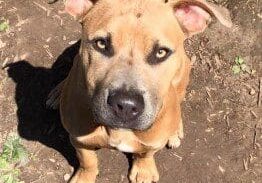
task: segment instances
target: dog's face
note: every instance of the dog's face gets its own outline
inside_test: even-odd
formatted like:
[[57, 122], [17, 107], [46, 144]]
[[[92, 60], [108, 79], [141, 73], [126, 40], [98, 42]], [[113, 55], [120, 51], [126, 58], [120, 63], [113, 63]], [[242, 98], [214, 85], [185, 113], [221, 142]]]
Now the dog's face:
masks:
[[[97, 4], [89, 13], [85, 18], [83, 29], [84, 37], [82, 47], [84, 62], [88, 63], [87, 74], [87, 83], [90, 93], [93, 98], [93, 108], [98, 121], [113, 127], [142, 130], [148, 128], [153, 122], [162, 106], [163, 98], [171, 85], [172, 78], [182, 65], [179, 55], [184, 54], [183, 49], [183, 33], [174, 17], [172, 9], [161, 2], [145, 1], [138, 3], [134, 1], [127, 3], [120, 2], [116, 4], [112, 1], [108, 3]], [[95, 17], [96, 12], [102, 12], [106, 9], [107, 13], [102, 13]], [[118, 4], [119, 10], [115, 8]]]
[[[94, 5], [91, 1], [83, 0], [77, 0], [82, 12], [89, 10], [86, 14], [81, 13], [83, 26], [82, 35], [81, 56], [83, 61], [86, 66], [86, 78], [88, 93], [93, 102], [92, 106], [95, 117], [98, 122], [111, 127], [139, 130], [144, 130], [150, 127], [159, 113], [163, 105], [163, 101], [171, 87], [175, 87], [175, 84], [183, 79], [179, 74], [184, 67], [185, 57], [185, 53], [183, 43], [187, 35], [201, 32], [206, 26], [206, 22], [210, 17], [208, 13], [198, 6], [185, 6], [179, 3], [178, 9], [174, 10], [176, 3], [170, 3], [160, 0], [103, 0], [99, 1]], [[67, 7], [70, 13], [76, 15], [76, 1], [73, 6], [69, 1]], [[188, 17], [188, 12], [194, 13]]]

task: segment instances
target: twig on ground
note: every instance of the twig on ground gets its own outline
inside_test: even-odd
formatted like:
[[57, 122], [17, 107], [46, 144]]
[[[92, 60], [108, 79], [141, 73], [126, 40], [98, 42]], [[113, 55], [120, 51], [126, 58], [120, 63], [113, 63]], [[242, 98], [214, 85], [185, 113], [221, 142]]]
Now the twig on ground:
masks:
[[228, 115], [226, 115], [226, 122], [228, 129], [230, 128], [230, 124]]
[[59, 0], [48, 0], [48, 4], [53, 4]]
[[247, 4], [252, 0], [247, 0], [246, 4]]
[[211, 89], [209, 87], [205, 87], [207, 95], [210, 97], [208, 98], [212, 98], [211, 94], [210, 93]]
[[251, 114], [256, 118], [258, 118], [257, 114], [252, 110], [250, 110]]
[[10, 8], [12, 9], [7, 10], [7, 12], [16, 12], [17, 10], [17, 8], [15, 7]]
[[208, 98], [205, 99], [208, 101], [208, 102], [211, 108], [213, 108], [213, 106], [212, 101]]
[[49, 10], [47, 8], [42, 5], [38, 4], [40, 3], [34, 2], [33, 1], [34, 4], [43, 10], [47, 12]]
[[245, 172], [246, 171], [248, 170], [248, 160], [244, 159], [243, 160], [243, 164]]
[[63, 19], [58, 15], [54, 15], [53, 18], [57, 18], [60, 22], [60, 26], [63, 26]]
[[47, 16], [50, 16], [51, 10], [36, 2], [32, 2], [41, 9], [45, 11]]
[[258, 107], [262, 106], [261, 105], [261, 101], [262, 89], [262, 76], [259, 81], [259, 86], [258, 99]]
[[256, 149], [257, 139], [256, 140], [257, 136], [257, 123], [254, 128], [254, 132], [253, 141], [253, 149]]
[[9, 60], [8, 56], [3, 62], [2, 67], [2, 69], [5, 69], [8, 64]]
[[44, 47], [46, 52], [51, 60], [52, 59], [54, 58], [53, 55], [50, 50], [48, 45], [44, 45], [43, 47]]
[[172, 156], [173, 155], [179, 159], [180, 162], [181, 160], [182, 162], [183, 158], [174, 152], [172, 152]]
[[29, 23], [29, 19], [26, 19], [22, 20], [21, 17], [17, 16], [18, 18], [18, 23], [14, 26], [18, 27], [22, 26], [24, 24]]

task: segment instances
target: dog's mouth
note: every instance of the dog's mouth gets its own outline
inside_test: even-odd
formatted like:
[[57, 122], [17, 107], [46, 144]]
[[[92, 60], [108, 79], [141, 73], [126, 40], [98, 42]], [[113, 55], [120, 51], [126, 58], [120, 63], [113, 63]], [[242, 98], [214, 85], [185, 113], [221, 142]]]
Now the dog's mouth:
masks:
[[130, 121], [125, 121], [118, 118], [110, 114], [102, 114], [102, 112], [100, 111], [95, 111], [94, 109], [93, 113], [95, 122], [101, 125], [108, 127], [112, 129], [125, 129], [132, 130], [143, 131], [149, 129], [152, 125], [154, 120], [149, 121], [145, 121], [142, 119], [138, 119]]

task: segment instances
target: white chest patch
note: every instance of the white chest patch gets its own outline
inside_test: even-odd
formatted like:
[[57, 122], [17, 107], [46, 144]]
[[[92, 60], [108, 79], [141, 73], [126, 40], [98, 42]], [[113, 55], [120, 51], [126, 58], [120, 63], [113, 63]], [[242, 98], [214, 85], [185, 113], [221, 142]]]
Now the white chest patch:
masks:
[[120, 151], [126, 152], [129, 153], [135, 152], [134, 151], [133, 147], [130, 146], [126, 144], [122, 143], [120, 143], [116, 148]]
[[130, 153], [134, 152], [134, 148], [131, 146], [122, 142], [116, 145], [114, 144], [109, 144], [113, 147], [114, 147], [120, 151], [128, 153]]

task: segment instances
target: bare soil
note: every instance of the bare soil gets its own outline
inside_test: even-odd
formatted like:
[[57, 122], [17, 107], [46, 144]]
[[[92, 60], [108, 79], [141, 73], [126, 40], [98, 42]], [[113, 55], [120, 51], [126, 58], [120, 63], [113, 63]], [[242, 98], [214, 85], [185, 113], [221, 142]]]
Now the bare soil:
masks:
[[[224, 182], [245, 183], [257, 183], [262, 182], [262, 122], [261, 118], [262, 108], [258, 106], [261, 83], [258, 82], [262, 76], [261, 48], [262, 42], [262, 27], [261, 8], [262, 4], [260, 0], [216, 0], [216, 2], [229, 8], [234, 24], [233, 29], [227, 29], [214, 21], [206, 32], [187, 41], [186, 46], [189, 55], [194, 63], [190, 84], [183, 107], [183, 116], [185, 128], [185, 137], [180, 148], [173, 150], [164, 149], [156, 155], [157, 163], [161, 178], [159, 182], [168, 183]], [[0, 145], [3, 143], [8, 133], [17, 131], [31, 155], [30, 160], [26, 167], [21, 168], [20, 179], [26, 183], [63, 183], [78, 165], [74, 151], [68, 140], [68, 136], [61, 126], [58, 111], [49, 110], [45, 108], [45, 102], [47, 95], [52, 88], [66, 76], [72, 64], [72, 59], [78, 50], [80, 30], [80, 25], [68, 15], [62, 13], [63, 7], [62, 0], [52, 4], [47, 4], [48, 0], [2, 0], [0, 4], [0, 16], [9, 21], [10, 29], [6, 32], [0, 32], [0, 62], [2, 66], [10, 65], [0, 70]], [[97, 183], [128, 183], [127, 175], [129, 168], [128, 158], [120, 152], [105, 149], [98, 151], [100, 162], [100, 173]], [[236, 56], [241, 56], [252, 70], [256, 70], [255, 74], [242, 73], [235, 75], [232, 70]]]

